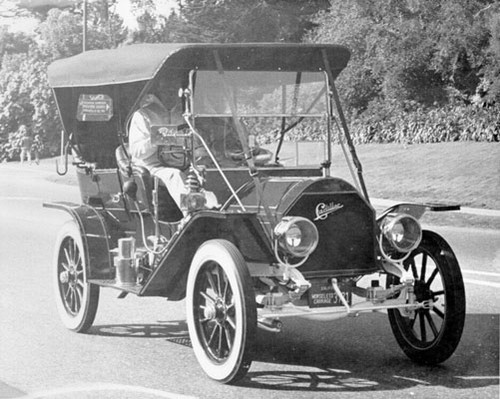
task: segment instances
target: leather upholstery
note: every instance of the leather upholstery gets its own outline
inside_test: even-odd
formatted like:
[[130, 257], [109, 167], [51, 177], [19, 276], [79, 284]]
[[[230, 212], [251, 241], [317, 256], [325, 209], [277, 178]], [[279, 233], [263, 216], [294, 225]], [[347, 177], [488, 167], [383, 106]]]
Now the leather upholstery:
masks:
[[[138, 191], [137, 195], [140, 203], [144, 205], [150, 213], [153, 213], [152, 194], [154, 183], [153, 178], [148, 169], [140, 165], [137, 165], [132, 162], [128, 154], [128, 150], [125, 145], [120, 145], [115, 152], [118, 169], [123, 181], [134, 179], [138, 187]], [[179, 221], [182, 217], [182, 213], [172, 198], [164, 184], [160, 180], [159, 189], [159, 218], [164, 221], [171, 222]]]

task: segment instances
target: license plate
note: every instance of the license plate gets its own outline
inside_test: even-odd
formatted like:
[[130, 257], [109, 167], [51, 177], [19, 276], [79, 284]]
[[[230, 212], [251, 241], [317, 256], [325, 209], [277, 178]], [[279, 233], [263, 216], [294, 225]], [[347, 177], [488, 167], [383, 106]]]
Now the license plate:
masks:
[[[308, 303], [311, 308], [339, 306], [344, 306], [341, 300], [335, 292], [331, 284], [326, 280], [311, 280], [312, 287], [308, 291]], [[352, 295], [350, 291], [342, 288], [341, 287], [341, 291], [348, 304], [351, 305], [351, 301]]]

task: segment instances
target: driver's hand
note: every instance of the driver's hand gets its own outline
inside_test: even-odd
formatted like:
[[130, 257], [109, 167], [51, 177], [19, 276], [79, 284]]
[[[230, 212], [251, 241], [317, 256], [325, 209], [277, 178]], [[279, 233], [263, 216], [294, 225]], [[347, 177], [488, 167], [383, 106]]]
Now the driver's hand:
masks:
[[209, 155], [207, 151], [204, 146], [200, 146], [194, 149], [194, 157], [197, 162], [204, 158], [209, 158]]
[[196, 167], [193, 166], [191, 169], [195, 174], [201, 186], [203, 186], [205, 182], [205, 167], [202, 165], [200, 165]]

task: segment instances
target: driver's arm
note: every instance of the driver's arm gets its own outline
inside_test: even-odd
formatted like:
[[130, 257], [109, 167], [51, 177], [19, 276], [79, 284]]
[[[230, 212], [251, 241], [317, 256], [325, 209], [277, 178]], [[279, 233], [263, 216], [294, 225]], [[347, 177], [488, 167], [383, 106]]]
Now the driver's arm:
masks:
[[129, 150], [132, 158], [146, 162], [149, 160], [155, 161], [151, 158], [156, 158], [157, 148], [151, 141], [151, 133], [148, 125], [144, 117], [139, 110], [134, 113], [131, 121], [129, 133]]

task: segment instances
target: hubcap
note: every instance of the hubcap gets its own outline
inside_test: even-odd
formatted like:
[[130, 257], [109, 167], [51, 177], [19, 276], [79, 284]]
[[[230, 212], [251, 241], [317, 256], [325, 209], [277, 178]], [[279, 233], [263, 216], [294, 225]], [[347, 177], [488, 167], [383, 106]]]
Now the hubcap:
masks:
[[226, 320], [227, 312], [227, 308], [223, 303], [221, 298], [218, 298], [216, 302], [215, 309], [215, 318], [218, 323], [221, 324]]
[[204, 311], [204, 318], [209, 320], [213, 320], [216, 316], [216, 311], [213, 305], [209, 303], [207, 303], [205, 308]]
[[430, 348], [439, 337], [444, 325], [446, 300], [445, 302], [445, 291], [442, 282], [438, 263], [429, 252], [424, 250], [417, 253], [406, 261], [406, 266], [411, 272], [415, 281], [414, 290], [417, 302], [421, 303], [426, 301], [431, 303], [431, 307], [418, 309], [413, 319], [406, 319], [400, 318], [399, 322], [406, 340], [410, 342], [412, 346], [420, 348]]
[[432, 289], [431, 291], [430, 289], [426, 283], [419, 280], [415, 282], [415, 293], [416, 297], [419, 302], [431, 299], [435, 298], [434, 297]]
[[69, 273], [66, 271], [60, 272], [59, 279], [62, 284], [67, 284], [69, 281]]

